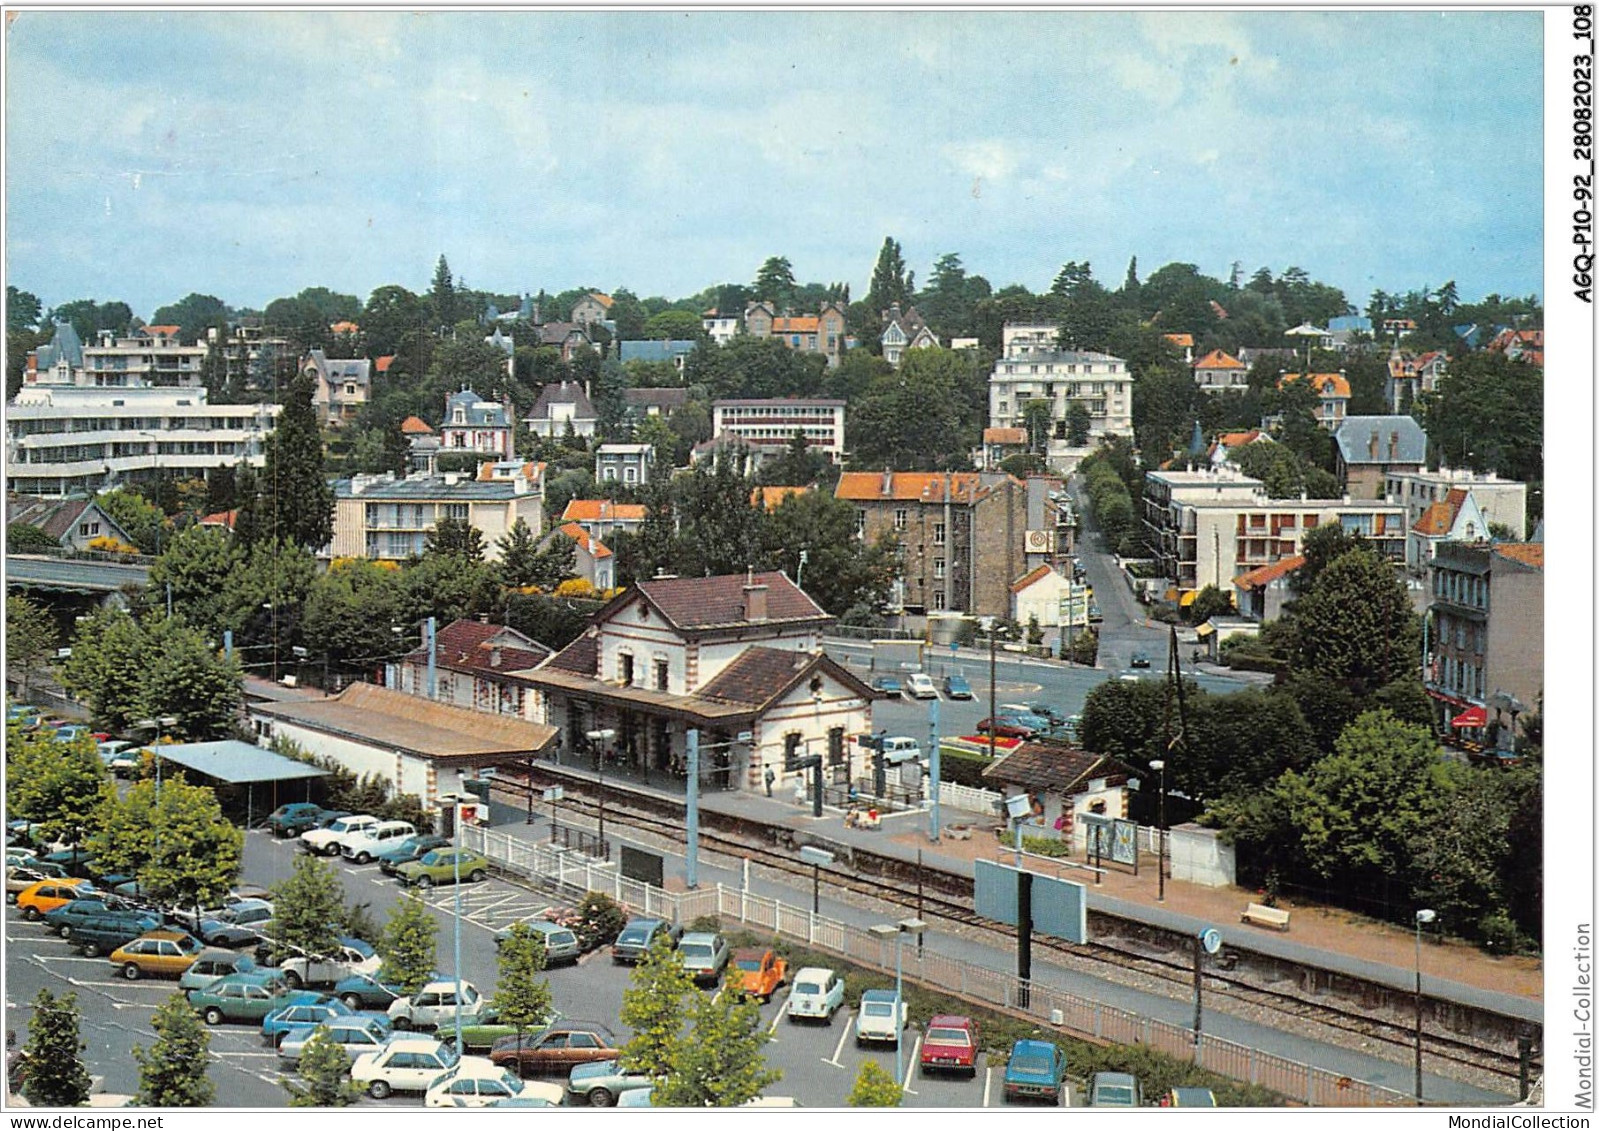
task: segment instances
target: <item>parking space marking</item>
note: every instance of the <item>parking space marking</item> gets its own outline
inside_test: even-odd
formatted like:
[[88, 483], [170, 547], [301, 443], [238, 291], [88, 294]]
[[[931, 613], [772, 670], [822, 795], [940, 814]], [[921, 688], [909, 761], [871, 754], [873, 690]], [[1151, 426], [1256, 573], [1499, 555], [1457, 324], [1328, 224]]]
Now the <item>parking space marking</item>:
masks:
[[118, 1010], [131, 1008], [150, 1009], [159, 1009], [161, 1003], [112, 1002], [111, 1003], [112, 1008]]
[[62, 946], [69, 946], [73, 945], [69, 940], [63, 939], [51, 934], [27, 937], [6, 936], [6, 942], [14, 944], [30, 944], [49, 943]]
[[68, 962], [91, 963], [97, 964], [104, 968], [109, 964], [106, 958], [92, 958], [83, 956], [65, 955], [38, 955], [39, 960], [46, 962]]
[[850, 1034], [849, 1018], [846, 1013], [845, 1022], [838, 1043], [830, 1060], [824, 1057], [824, 1062], [841, 1068], [845, 1067], [839, 1059], [843, 1047]]
[[981, 1106], [985, 1108], [990, 1107], [990, 1093], [992, 1077], [992, 1066], [985, 1068], [984, 1075], [984, 1082]]
[[154, 989], [169, 994], [175, 989], [171, 984], [149, 982], [124, 979], [120, 981], [79, 979], [68, 976], [65, 980], [70, 984], [79, 987], [114, 987]]
[[905, 1079], [902, 1083], [902, 1089], [905, 1093], [913, 1095], [919, 1094], [909, 1088], [909, 1084], [919, 1062], [919, 1055], [922, 1044], [922, 1034], [918, 1033], [917, 1039], [913, 1048], [911, 1055], [908, 1059]]
[[789, 1002], [786, 997], [783, 1002], [779, 1007], [768, 1029], [768, 1033], [774, 1042], [776, 1041], [775, 1035], [779, 1022], [787, 1010]]

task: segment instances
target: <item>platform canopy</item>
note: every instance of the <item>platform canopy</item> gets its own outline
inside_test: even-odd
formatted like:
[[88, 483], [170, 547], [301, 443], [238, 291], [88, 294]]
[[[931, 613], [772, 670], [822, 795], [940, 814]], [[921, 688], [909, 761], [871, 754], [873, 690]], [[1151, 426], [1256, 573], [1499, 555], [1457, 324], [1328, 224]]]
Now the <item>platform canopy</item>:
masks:
[[164, 745], [151, 748], [165, 761], [230, 784], [247, 784], [305, 779], [327, 776], [327, 771], [241, 741], [226, 741]]

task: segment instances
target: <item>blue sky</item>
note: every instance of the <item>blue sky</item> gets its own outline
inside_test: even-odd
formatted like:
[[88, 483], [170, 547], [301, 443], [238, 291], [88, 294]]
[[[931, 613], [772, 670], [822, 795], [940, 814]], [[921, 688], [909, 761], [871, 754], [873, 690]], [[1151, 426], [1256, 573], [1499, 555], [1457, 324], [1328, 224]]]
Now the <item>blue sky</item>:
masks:
[[127, 300], [141, 316], [194, 290], [252, 307], [316, 284], [364, 297], [387, 282], [425, 290], [440, 252], [470, 287], [509, 292], [591, 285], [680, 298], [717, 282], [750, 280], [766, 255], [786, 254], [801, 281], [849, 281], [860, 298], [884, 235], [895, 236], [920, 280], [945, 251], [994, 283], [1046, 288], [1063, 261], [1085, 259], [1114, 287], [1135, 254], [1143, 274], [1177, 259], [1224, 278], [1231, 264], [1302, 267], [1362, 304], [1375, 286], [1398, 291], [1455, 278], [1463, 298], [1542, 292], [1542, 17], [1536, 13], [820, 13], [96, 12], [15, 13], [6, 38], [7, 279], [52, 305], [82, 297]]

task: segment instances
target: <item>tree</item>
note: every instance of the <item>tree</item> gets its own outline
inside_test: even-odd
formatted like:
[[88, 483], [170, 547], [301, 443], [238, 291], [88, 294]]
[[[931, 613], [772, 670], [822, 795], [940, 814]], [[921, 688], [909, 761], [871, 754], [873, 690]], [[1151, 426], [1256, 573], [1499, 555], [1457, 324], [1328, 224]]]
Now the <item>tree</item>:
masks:
[[1029, 399], [1023, 405], [1022, 419], [1030, 450], [1036, 453], [1042, 453], [1047, 451], [1052, 421], [1052, 403], [1046, 399]]
[[558, 529], [551, 534], [542, 548], [538, 550], [532, 559], [528, 583], [547, 591], [552, 591], [564, 581], [576, 576], [576, 542]]
[[136, 491], [126, 488], [119, 488], [96, 497], [95, 502], [110, 518], [128, 534], [143, 554], [158, 554], [162, 552], [163, 535], [171, 528], [161, 509]]
[[384, 976], [401, 986], [405, 994], [415, 994], [432, 979], [436, 963], [436, 942], [437, 924], [418, 893], [411, 891], [392, 909], [376, 949], [383, 959]]
[[650, 317], [643, 326], [641, 336], [650, 339], [673, 340], [696, 340], [703, 335], [704, 329], [700, 316], [691, 311], [683, 310], [667, 310]]
[[260, 483], [268, 537], [284, 540], [314, 553], [331, 542], [334, 495], [324, 472], [321, 441], [313, 400], [314, 380], [302, 370], [293, 379], [275, 428], [266, 441], [265, 464]]
[[[765, 562], [800, 582], [807, 593], [832, 615], [843, 616], [854, 607], [875, 612], [885, 604], [898, 568], [897, 542], [887, 533], [871, 544], [857, 537], [855, 507], [825, 491], [811, 491], [787, 495], [767, 517], [764, 524]], [[804, 566], [800, 562], [801, 553], [805, 554]]]
[[214, 1097], [214, 1087], [208, 1076], [210, 1034], [182, 993], [173, 993], [154, 1013], [150, 1024], [158, 1039], [148, 1050], [136, 1044], [131, 1051], [140, 1069], [140, 1084], [135, 1103], [146, 1107], [202, 1107], [210, 1105]]
[[154, 780], [138, 781], [121, 796], [112, 784], [106, 783], [86, 847], [109, 871], [134, 875], [142, 895], [165, 904], [199, 909], [218, 905], [237, 878], [242, 865], [244, 833], [225, 818], [211, 787], [189, 785], [182, 774], [164, 780], [158, 793]]
[[350, 1079], [351, 1060], [344, 1048], [335, 1040], [326, 1025], [319, 1025], [303, 1048], [298, 1067], [303, 1084], [286, 1077], [282, 1081], [292, 1096], [289, 1107], [348, 1107], [362, 1095], [362, 1088]]
[[509, 587], [522, 587], [535, 584], [533, 577], [538, 552], [536, 538], [524, 519], [518, 518], [509, 531], [496, 542], [500, 555], [500, 570], [502, 581]]
[[185, 342], [193, 342], [204, 337], [208, 329], [217, 328], [220, 334], [225, 335], [227, 326], [228, 312], [226, 304], [214, 296], [191, 293], [177, 303], [158, 308], [152, 316], [152, 325], [178, 325], [178, 340]]
[[21, 697], [26, 698], [30, 676], [55, 654], [58, 638], [54, 624], [47, 612], [24, 595], [20, 593], [6, 596], [6, 623], [5, 641], [8, 667], [20, 674], [19, 690]]
[[394, 652], [394, 642], [391, 627], [400, 622], [404, 598], [402, 574], [389, 563], [359, 559], [335, 560], [326, 571], [315, 578], [303, 604], [303, 637], [333, 670], [365, 670]]
[[1072, 401], [1067, 409], [1066, 418], [1067, 444], [1072, 447], [1081, 447], [1087, 444], [1092, 424], [1092, 418], [1087, 406], [1080, 401]]
[[790, 306], [797, 286], [790, 261], [786, 257], [774, 256], [765, 260], [757, 272], [752, 288], [756, 298], [771, 302], [779, 312]]
[[75, 993], [68, 993], [59, 998], [42, 986], [34, 1000], [25, 1053], [27, 1073], [21, 1092], [31, 1105], [45, 1107], [73, 1107], [85, 1104], [90, 1094], [91, 1081], [81, 1056], [86, 1047], [80, 1037], [80, 1017]]
[[398, 353], [406, 336], [426, 326], [426, 317], [420, 298], [405, 288], [395, 285], [384, 285], [373, 290], [360, 314], [359, 321], [370, 351], [376, 356], [394, 355]]
[[911, 292], [911, 286], [899, 243], [891, 237], [886, 237], [874, 266], [868, 291], [864, 301], [875, 329], [879, 316], [894, 304], [907, 305]]
[[1543, 482], [1543, 372], [1520, 357], [1513, 359], [1498, 351], [1478, 351], [1453, 359], [1434, 392], [1420, 398], [1418, 415], [1428, 434], [1435, 458], [1445, 466], [1488, 472], [1531, 483]]
[[1296, 642], [1290, 658], [1296, 673], [1313, 673], [1321, 679], [1337, 681], [1358, 695], [1369, 693], [1412, 671], [1420, 658], [1420, 624], [1403, 586], [1391, 566], [1369, 548], [1361, 547], [1342, 554], [1322, 571], [1313, 588], [1294, 603], [1290, 611]]
[[93, 717], [116, 731], [128, 731], [138, 719], [170, 714], [179, 720], [167, 733], [190, 740], [208, 740], [231, 732], [242, 701], [242, 671], [236, 658], [224, 659], [198, 629], [190, 627], [182, 618], [148, 614], [141, 620], [118, 610], [102, 610], [80, 625], [69, 657], [59, 668], [61, 683], [89, 704]]
[[691, 1037], [677, 1046], [667, 1078], [657, 1085], [651, 1099], [671, 1107], [736, 1107], [758, 1097], [765, 1088], [781, 1079], [782, 1073], [767, 1068], [760, 1049], [771, 1037], [762, 1024], [759, 1004], [746, 996], [723, 992], [715, 994], [693, 992]]
[[690, 473], [677, 477], [673, 482], [678, 533], [673, 543], [674, 571], [686, 576], [708, 576], [739, 572], [755, 561], [760, 549], [760, 524], [765, 516], [762, 508], [751, 499], [751, 482], [742, 471], [742, 461], [724, 454], [722, 458], [695, 466]]
[[433, 529], [428, 531], [424, 540], [423, 555], [435, 554], [455, 556], [478, 562], [483, 560], [484, 550], [482, 533], [465, 519], [445, 517], [438, 520]]
[[524, 923], [518, 922], [501, 942], [498, 955], [498, 978], [492, 1003], [500, 1023], [515, 1026], [519, 1037], [529, 1029], [548, 1020], [553, 1007], [553, 999], [548, 980], [538, 976], [546, 967], [546, 955], [542, 937]]
[[81, 828], [92, 828], [106, 772], [90, 737], [84, 736], [70, 743], [59, 742], [53, 735], [23, 732], [18, 724], [8, 721], [6, 748], [6, 809], [13, 819], [28, 819], [37, 823], [50, 839], [73, 838]]
[[428, 296], [429, 308], [432, 319], [432, 326], [453, 326], [460, 316], [455, 285], [445, 256], [441, 254], [437, 262], [431, 287]]
[[336, 870], [318, 858], [302, 854], [295, 857], [292, 875], [271, 887], [275, 915], [271, 922], [271, 936], [286, 947], [310, 954], [328, 954], [337, 947], [343, 930], [345, 912], [343, 887]]
[[1199, 592], [1190, 606], [1188, 615], [1191, 623], [1202, 624], [1215, 616], [1225, 616], [1233, 612], [1233, 606], [1231, 598], [1213, 585], [1206, 585]]
[[6, 321], [8, 333], [34, 329], [39, 325], [42, 315], [42, 310], [39, 298], [30, 292], [21, 291], [13, 285], [6, 285]]
[[897, 1107], [901, 1105], [903, 1092], [898, 1082], [874, 1061], [866, 1061], [858, 1074], [852, 1090], [846, 1102], [850, 1107]]
[[1156, 367], [1141, 372], [1134, 381], [1132, 415], [1135, 432], [1140, 446], [1156, 462], [1163, 460], [1170, 451], [1187, 439], [1192, 427], [1196, 407], [1197, 387], [1189, 374], [1165, 367]]
[[682, 957], [664, 935], [658, 935], [633, 973], [629, 989], [624, 990], [619, 1020], [634, 1033], [621, 1052], [620, 1059], [625, 1069], [661, 1080], [672, 1072], [682, 1042], [688, 995], [694, 992], [693, 980], [684, 968]]
[[897, 470], [959, 470], [970, 466], [965, 453], [974, 446], [980, 435], [980, 419], [973, 415], [960, 393], [972, 363], [961, 353], [940, 349], [916, 349], [905, 354], [898, 369], [873, 381], [855, 407], [853, 431], [855, 450], [852, 466], [863, 469], [892, 467]]

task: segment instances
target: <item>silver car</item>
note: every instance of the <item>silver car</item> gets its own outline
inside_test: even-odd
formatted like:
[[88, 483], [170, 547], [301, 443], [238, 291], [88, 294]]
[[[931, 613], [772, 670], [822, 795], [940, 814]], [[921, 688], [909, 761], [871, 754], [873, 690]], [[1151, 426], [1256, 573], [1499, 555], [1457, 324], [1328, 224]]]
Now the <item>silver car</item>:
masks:
[[296, 1064], [300, 1060], [305, 1046], [320, 1028], [325, 1028], [336, 1042], [345, 1050], [352, 1062], [362, 1054], [376, 1052], [388, 1042], [392, 1032], [379, 1020], [372, 1017], [349, 1016], [329, 1018], [319, 1026], [297, 1026], [288, 1031], [276, 1048], [279, 1058]]
[[677, 946], [684, 968], [698, 984], [716, 984], [729, 963], [731, 955], [725, 941], [720, 935], [708, 932], [692, 932], [684, 935]]
[[[582, 952], [580, 943], [574, 930], [546, 920], [534, 919], [522, 923], [543, 941], [547, 966], [567, 962], [577, 962]], [[510, 936], [513, 924], [497, 931], [495, 935], [496, 947], [500, 946]]]

